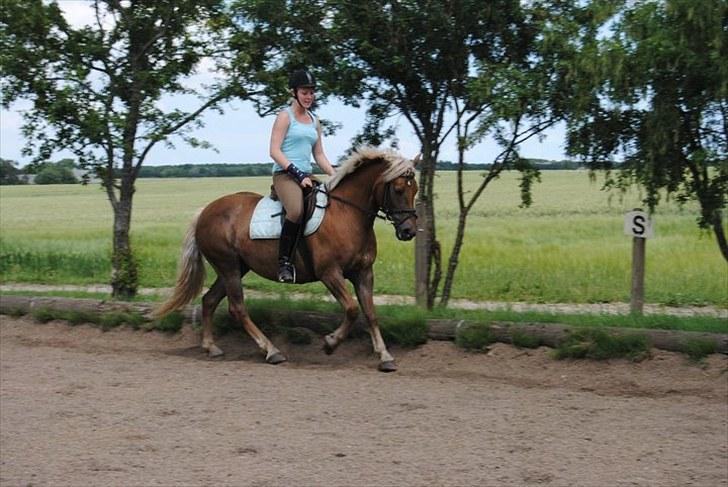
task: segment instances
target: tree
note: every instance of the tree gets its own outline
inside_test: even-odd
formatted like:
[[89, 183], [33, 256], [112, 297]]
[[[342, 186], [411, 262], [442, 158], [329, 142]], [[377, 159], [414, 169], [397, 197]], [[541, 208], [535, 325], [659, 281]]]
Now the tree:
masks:
[[253, 19], [250, 28], [255, 43], [277, 46], [259, 65], [275, 73], [280, 67], [303, 61], [317, 68], [325, 89], [336, 94], [355, 107], [365, 101], [368, 106], [366, 125], [355, 142], [384, 143], [396, 130], [389, 122], [393, 116], [403, 115], [419, 139], [422, 149], [418, 203], [418, 235], [416, 243], [416, 298], [421, 305], [432, 306], [441, 277], [440, 245], [435, 234], [434, 189], [436, 163], [443, 143], [457, 123], [450, 119], [453, 97], [461, 96], [476, 61], [507, 63], [512, 58], [521, 59], [523, 45], [533, 34], [528, 32], [520, 0], [501, 0], [486, 2], [475, 0], [457, 0], [432, 2], [372, 0], [355, 2], [340, 0], [322, 0], [314, 2], [236, 1], [236, 6], [246, 17]]
[[0, 158], [0, 185], [10, 185], [25, 184], [18, 176], [20, 170], [16, 167], [18, 164], [17, 162]]
[[652, 212], [659, 203], [663, 193], [681, 203], [696, 199], [700, 206], [699, 226], [705, 229], [712, 228], [722, 255], [728, 262], [728, 249], [722, 219], [728, 193], [728, 117], [728, 6], [724, 0], [654, 0], [642, 2], [624, 2], [614, 18], [610, 35], [600, 39], [590, 62], [580, 62], [581, 78], [593, 81], [581, 97], [569, 126], [568, 152], [583, 158], [592, 169], [608, 169], [606, 187], [625, 189], [634, 183], [645, 188], [644, 203]]
[[[112, 289], [115, 297], [128, 297], [135, 294], [137, 287], [137, 267], [130, 243], [130, 227], [135, 181], [148, 154], [158, 143], [172, 144], [171, 137], [176, 136], [193, 145], [205, 144], [190, 135], [191, 129], [199, 125], [199, 117], [205, 110], [217, 108], [234, 93], [241, 93], [239, 79], [225, 85], [216, 82], [195, 91], [184, 83], [194, 74], [203, 60], [213, 58], [221, 63], [228, 59], [217, 50], [226, 45], [222, 37], [228, 24], [223, 11], [224, 0], [94, 0], [91, 4], [96, 20], [94, 25], [75, 27], [66, 22], [58, 3], [39, 0], [4, 0], [0, 16], [0, 63], [4, 107], [19, 99], [31, 100], [33, 107], [24, 114], [25, 155], [33, 155], [36, 163], [47, 160], [53, 151], [62, 148], [72, 150], [81, 166], [99, 175], [113, 210]], [[165, 110], [160, 102], [164, 96], [181, 95], [198, 95], [200, 103], [192, 110]]]
[[74, 184], [78, 182], [71, 169], [59, 164], [46, 164], [37, 174], [34, 181], [37, 184], [45, 185], [46, 184]]
[[[522, 143], [541, 134], [556, 123], [565, 119], [580, 83], [573, 79], [573, 70], [568, 67], [579, 57], [577, 53], [588, 51], [595, 34], [610, 10], [599, 5], [578, 5], [574, 2], [533, 1], [523, 8], [522, 31], [527, 34], [517, 39], [510, 38], [512, 55], [505, 60], [492, 55], [476, 59], [470, 76], [463, 81], [463, 89], [452, 92], [452, 104], [455, 114], [458, 157], [457, 169], [458, 223], [441, 293], [440, 304], [445, 307], [449, 301], [453, 283], [465, 237], [468, 215], [490, 183], [499, 177], [504, 170], [516, 170], [520, 172], [521, 207], [532, 205], [531, 187], [540, 179], [539, 166], [532, 161], [520, 157], [519, 148]], [[492, 136], [502, 149], [489, 164], [481, 182], [473, 192], [466, 193], [463, 183], [465, 153], [487, 135]], [[503, 46], [494, 44], [487, 49], [498, 50]]]

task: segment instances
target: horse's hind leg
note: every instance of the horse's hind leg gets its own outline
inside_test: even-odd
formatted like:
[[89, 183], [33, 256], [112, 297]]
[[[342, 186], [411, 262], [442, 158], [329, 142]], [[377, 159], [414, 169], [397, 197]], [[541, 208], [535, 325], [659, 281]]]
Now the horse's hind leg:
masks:
[[346, 337], [352, 325], [355, 321], [358, 315], [358, 305], [347, 289], [343, 276], [339, 271], [325, 276], [320, 279], [343, 308], [345, 313], [343, 321], [335, 331], [325, 336], [325, 340], [324, 349], [327, 354], [331, 354]]
[[213, 332], [213, 319], [214, 313], [221, 300], [225, 297], [226, 294], [224, 282], [219, 276], [202, 299], [202, 348], [206, 350], [211, 358], [223, 355], [223, 351], [214, 343]]
[[250, 318], [244, 302], [244, 298], [241, 280], [241, 275], [238, 273], [232, 273], [223, 277], [228, 300], [230, 314], [239, 322], [243, 325], [244, 329], [265, 353], [267, 363], [276, 364], [286, 361], [285, 357], [272, 343]]

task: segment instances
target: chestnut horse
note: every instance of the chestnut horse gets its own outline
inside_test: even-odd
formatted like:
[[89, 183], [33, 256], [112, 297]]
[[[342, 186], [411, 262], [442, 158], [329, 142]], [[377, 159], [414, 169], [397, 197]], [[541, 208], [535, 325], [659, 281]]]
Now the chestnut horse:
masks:
[[[347, 335], [358, 314], [358, 307], [347, 288], [345, 278], [352, 283], [369, 328], [374, 350], [379, 356], [379, 370], [387, 372], [397, 370], [394, 360], [387, 349], [380, 331], [373, 303], [373, 266], [377, 252], [374, 221], [381, 211], [394, 226], [397, 238], [404, 241], [411, 240], [416, 234], [416, 215], [413, 207], [417, 186], [415, 179], [415, 164], [392, 151], [367, 147], [358, 149], [326, 184], [329, 204], [319, 230], [304, 239], [311, 262], [304, 262], [299, 252], [295, 259], [297, 283], [322, 281], [346, 312], [339, 327], [324, 338], [324, 350], [331, 354]], [[219, 198], [205, 207], [191, 223], [183, 244], [179, 273], [173, 295], [154, 313], [160, 317], [184, 306], [201, 292], [205, 278], [204, 257], [217, 273], [217, 278], [202, 299], [202, 346], [211, 357], [222, 355], [213, 338], [213, 313], [222, 299], [228, 297], [229, 311], [264, 352], [268, 363], [276, 364], [287, 360], [251, 320], [245, 305], [241, 279], [250, 270], [270, 280], [277, 280], [277, 240], [251, 240], [249, 227], [253, 210], [263, 196], [249, 192], [240, 192]]]

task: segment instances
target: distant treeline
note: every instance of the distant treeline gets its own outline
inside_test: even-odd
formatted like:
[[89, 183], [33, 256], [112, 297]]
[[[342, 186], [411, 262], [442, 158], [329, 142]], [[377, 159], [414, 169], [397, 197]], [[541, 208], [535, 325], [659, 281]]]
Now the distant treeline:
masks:
[[[139, 178], [188, 178], [211, 177], [237, 177], [270, 176], [273, 163], [235, 163], [231, 164], [215, 163], [209, 164], [187, 164], [177, 165], [143, 166], [139, 174]], [[23, 184], [33, 183], [38, 184], [71, 183], [78, 182], [83, 171], [79, 169], [72, 159], [66, 159], [56, 162], [50, 162], [18, 169], [18, 163], [10, 160], [0, 159], [0, 185]], [[565, 160], [559, 161], [552, 161], [540, 159], [530, 159], [531, 163], [540, 170], [577, 169], [581, 167], [578, 162]], [[437, 162], [437, 169], [442, 171], [457, 170], [457, 164], [447, 161]], [[464, 169], [468, 171], [482, 171], [490, 168], [491, 164], [466, 164]], [[314, 165], [314, 173], [321, 174], [320, 170]]]
[[[139, 174], [139, 178], [171, 178], [202, 177], [237, 177], [270, 176], [272, 168], [272, 163], [244, 163], [228, 164], [215, 163], [211, 164], [187, 164], [177, 165], [143, 166]], [[532, 158], [531, 163], [541, 170], [577, 169], [582, 166], [577, 162], [565, 160], [561, 161], [551, 161]], [[492, 165], [488, 164], [466, 164], [464, 169], [470, 171], [487, 170]], [[437, 170], [457, 170], [457, 164], [447, 161], [437, 163]], [[320, 173], [319, 169], [314, 166], [314, 173]]]

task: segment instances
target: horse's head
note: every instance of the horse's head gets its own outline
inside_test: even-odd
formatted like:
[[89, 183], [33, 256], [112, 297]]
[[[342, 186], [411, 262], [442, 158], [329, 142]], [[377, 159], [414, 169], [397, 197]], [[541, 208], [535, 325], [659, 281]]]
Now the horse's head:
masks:
[[382, 195], [379, 206], [381, 211], [384, 212], [386, 219], [394, 225], [397, 238], [404, 241], [410, 240], [416, 236], [416, 211], [414, 207], [415, 196], [418, 190], [418, 186], [416, 181], [414, 168], [419, 161], [419, 155], [413, 162], [413, 166], [407, 169], [401, 174], [386, 182], [383, 186]]
[[[397, 238], [401, 240], [410, 240], [416, 236], [416, 212], [414, 206], [414, 199], [418, 189], [415, 177], [415, 168], [421, 157], [417, 156], [412, 162], [391, 150], [384, 150], [366, 146], [357, 148], [347, 160], [343, 162], [335, 174], [326, 184], [327, 190], [333, 192], [343, 181], [347, 181], [348, 193], [346, 197], [330, 194], [330, 198], [337, 200], [356, 208], [370, 216], [373, 222], [374, 217], [381, 217], [378, 213], [384, 213], [384, 217], [394, 225]], [[355, 179], [356, 176], [363, 173], [368, 175], [361, 177], [370, 178], [366, 182]], [[356, 201], [359, 197], [363, 201]]]

